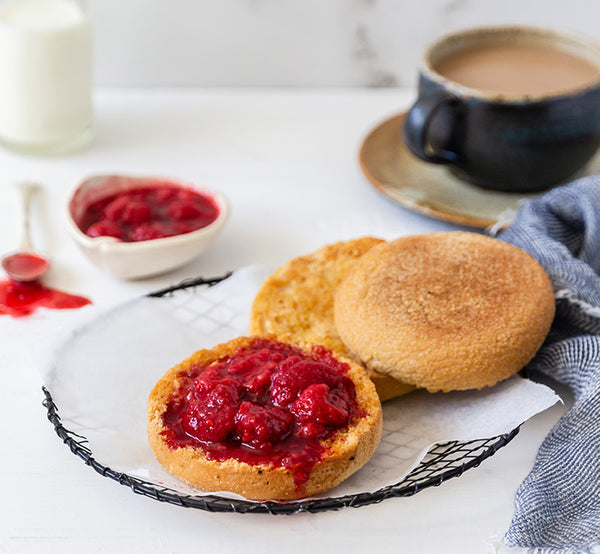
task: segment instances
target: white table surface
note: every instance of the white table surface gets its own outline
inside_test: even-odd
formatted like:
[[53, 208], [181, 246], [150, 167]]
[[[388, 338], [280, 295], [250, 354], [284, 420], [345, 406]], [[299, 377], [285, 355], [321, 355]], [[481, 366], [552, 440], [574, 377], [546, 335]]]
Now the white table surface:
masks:
[[[105, 309], [128, 299], [193, 276], [214, 276], [255, 262], [275, 267], [290, 258], [314, 250], [327, 243], [368, 234], [388, 238], [422, 232], [458, 229], [400, 208], [370, 186], [358, 167], [357, 154], [362, 138], [378, 122], [408, 107], [413, 93], [403, 90], [262, 90], [220, 91], [115, 89], [97, 93], [97, 137], [91, 146], [80, 153], [64, 157], [36, 158], [0, 151], [0, 252], [10, 251], [19, 243], [17, 199], [12, 183], [20, 179], [36, 179], [45, 186], [34, 208], [34, 242], [51, 255], [54, 263], [46, 284], [90, 297], [98, 308]], [[313, 515], [286, 516], [214, 514], [155, 502], [96, 474], [62, 444], [47, 421], [42, 403], [42, 381], [34, 362], [36, 345], [29, 330], [52, 321], [53, 312], [41, 312], [29, 319], [0, 318], [0, 427], [2, 434], [0, 461], [0, 553], [141, 552], [147, 553], [212, 552], [310, 552], [373, 551], [415, 553], [427, 552], [490, 553], [512, 518], [514, 492], [532, 465], [538, 446], [567, 407], [559, 404], [525, 423], [514, 440], [475, 470], [411, 497], [393, 499], [371, 506]], [[169, 275], [125, 283], [100, 272], [78, 251], [66, 234], [62, 212], [70, 188], [86, 175], [109, 172], [167, 175], [201, 183], [227, 195], [233, 212], [225, 230], [211, 248], [191, 264]]]

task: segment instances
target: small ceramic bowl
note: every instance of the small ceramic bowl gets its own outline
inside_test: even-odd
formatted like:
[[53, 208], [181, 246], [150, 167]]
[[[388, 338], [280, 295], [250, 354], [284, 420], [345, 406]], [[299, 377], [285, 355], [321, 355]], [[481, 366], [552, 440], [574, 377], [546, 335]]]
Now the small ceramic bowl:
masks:
[[[81, 250], [100, 268], [121, 279], [136, 279], [168, 272], [186, 264], [195, 258], [209, 246], [223, 228], [228, 216], [228, 204], [221, 194], [174, 179], [157, 177], [139, 177], [112, 175], [97, 175], [86, 179], [76, 186], [69, 198], [67, 205], [67, 230]], [[86, 235], [78, 225], [87, 206], [110, 195], [129, 190], [146, 186], [153, 181], [161, 181], [199, 192], [213, 199], [219, 210], [218, 218], [207, 226], [192, 232], [169, 237], [135, 242], [124, 242], [113, 237], [104, 236], [93, 238]]]

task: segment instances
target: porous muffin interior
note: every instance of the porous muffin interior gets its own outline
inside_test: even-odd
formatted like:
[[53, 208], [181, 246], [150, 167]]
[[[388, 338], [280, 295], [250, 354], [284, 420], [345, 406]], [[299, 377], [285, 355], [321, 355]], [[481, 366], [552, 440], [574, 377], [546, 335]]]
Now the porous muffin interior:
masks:
[[[385, 241], [372, 237], [364, 237], [327, 245], [312, 253], [289, 260], [265, 280], [254, 300], [251, 312], [249, 329], [251, 334], [273, 334], [287, 340], [322, 345], [343, 356], [350, 357], [359, 362], [348, 349], [340, 337], [336, 328], [334, 318], [334, 296], [338, 286], [356, 262], [371, 249]], [[382, 401], [397, 397], [414, 390], [413, 386], [392, 377], [367, 368], [369, 376], [375, 385], [379, 396]]]

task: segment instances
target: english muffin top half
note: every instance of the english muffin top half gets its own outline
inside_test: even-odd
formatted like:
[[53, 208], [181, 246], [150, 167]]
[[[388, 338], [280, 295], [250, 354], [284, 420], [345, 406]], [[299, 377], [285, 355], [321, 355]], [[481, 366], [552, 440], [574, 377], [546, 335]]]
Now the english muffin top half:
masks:
[[516, 373], [535, 355], [549, 331], [555, 308], [553, 290], [547, 274], [533, 257], [513, 245], [479, 234], [463, 232], [450, 232], [410, 236], [377, 245], [359, 259], [337, 289], [334, 306], [335, 325], [344, 343], [355, 356], [371, 369], [430, 391], [476, 389], [491, 385]]

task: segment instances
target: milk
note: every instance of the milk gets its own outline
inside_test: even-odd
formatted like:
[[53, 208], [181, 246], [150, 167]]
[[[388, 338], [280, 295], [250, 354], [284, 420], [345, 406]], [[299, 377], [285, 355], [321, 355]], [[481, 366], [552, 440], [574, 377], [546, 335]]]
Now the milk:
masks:
[[14, 0], [0, 4], [0, 141], [13, 148], [36, 151], [49, 151], [67, 149], [82, 142], [91, 134], [92, 120], [92, 63], [91, 26], [87, 13], [73, 0]]

